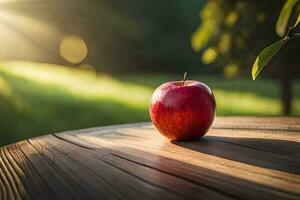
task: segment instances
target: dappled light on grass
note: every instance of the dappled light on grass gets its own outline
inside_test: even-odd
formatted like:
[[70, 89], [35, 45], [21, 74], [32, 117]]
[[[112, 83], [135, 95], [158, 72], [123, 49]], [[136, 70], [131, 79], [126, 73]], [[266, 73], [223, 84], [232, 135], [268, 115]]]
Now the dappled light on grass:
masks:
[[151, 88], [140, 85], [121, 82], [106, 74], [100, 74], [96, 76], [91, 71], [82, 69], [75, 69], [57, 65], [37, 63], [23, 62], [6, 62], [2, 64], [2, 71], [3, 71], [13, 76], [21, 77], [40, 85], [42, 84], [46, 87], [51, 86], [57, 87], [57, 89], [64, 89], [68, 93], [72, 94], [75, 97], [89, 99], [106, 98], [125, 103], [130, 106], [144, 108], [145, 104], [147, 104], [152, 91]]
[[[92, 66], [87, 64], [74, 68], [51, 64], [15, 61], [1, 61], [0, 66], [0, 134], [1, 139], [0, 144], [6, 144], [37, 135], [75, 129], [105, 125], [144, 121], [149, 121], [148, 107], [150, 98], [154, 89], [162, 83], [167, 81], [178, 80], [182, 76], [155, 74], [118, 74], [110, 75], [102, 73], [96, 74]], [[216, 77], [191, 75], [190, 79], [202, 81], [208, 84], [213, 89], [217, 104], [217, 115], [276, 115], [280, 113], [280, 106], [277, 88], [273, 82], [260, 80], [256, 82], [249, 80], [240, 79], [228, 80]], [[295, 86], [294, 113], [299, 115], [300, 111], [299, 89], [300, 85], [296, 82]]]
[[[6, 81], [0, 89], [0, 125], [1, 135], [0, 146], [20, 140], [38, 135], [62, 131], [103, 125], [143, 121], [148, 121], [147, 107], [148, 99], [152, 92], [150, 88], [137, 84], [123, 82], [119, 81], [108, 75], [103, 74], [96, 76], [88, 70], [70, 68], [62, 66], [48, 64], [24, 62], [0, 62], [0, 77]], [[10, 86], [12, 95], [7, 97], [2, 94]]]
[[[107, 74], [101, 74], [96, 75], [92, 69], [79, 68], [71, 68], [57, 65], [38, 63], [12, 61], [0, 63], [1, 72], [12, 77], [24, 79], [35, 85], [46, 89], [40, 92], [34, 88], [28, 88], [42, 96], [48, 94], [47, 88], [51, 86], [51, 90], [55, 95], [55, 90], [64, 92], [55, 96], [64, 97], [66, 93], [74, 97], [87, 100], [96, 100], [100, 98], [110, 99], [127, 105], [136, 108], [147, 110], [150, 97], [155, 88], [163, 82], [171, 80], [176, 80], [176, 77], [165, 77], [159, 74], [155, 84], [155, 79], [149, 77], [143, 76], [143, 80], [139, 81], [138, 77], [143, 75], [134, 75], [124, 79], [123, 80]], [[269, 84], [264, 83], [261, 87], [265, 87], [268, 91], [254, 88], [263, 83], [256, 84], [251, 82], [243, 83], [236, 81], [225, 80], [221, 82], [201, 77], [194, 77], [194, 79], [206, 82], [211, 86], [216, 97], [217, 105], [217, 113], [222, 115], [233, 114], [276, 114], [280, 113], [280, 104], [276, 97], [276, 92], [270, 97], [268, 93], [274, 91], [275, 87]], [[8, 83], [2, 81], [2, 92], [5, 92], [10, 87]], [[147, 80], [152, 81], [153, 85], [147, 85]], [[299, 99], [295, 98], [295, 104], [299, 104]], [[238, 88], [242, 85], [247, 88]], [[261, 92], [266, 94], [261, 96]], [[126, 75], [121, 76], [126, 78]], [[87, 65], [88, 68], [92, 66]]]
[[215, 89], [214, 92], [216, 99], [218, 114], [223, 115], [230, 115], [240, 113], [238, 114], [245, 115], [255, 115], [261, 113], [265, 113], [269, 115], [275, 115], [279, 113], [280, 113], [281, 108], [280, 107], [280, 102], [276, 99], [270, 99], [262, 97], [253, 93], [248, 92], [232, 91], [229, 92], [225, 90]]
[[3, 79], [0, 75], [0, 94], [6, 97], [11, 97], [12, 93], [12, 90], [10, 86], [5, 80], [6, 79]]

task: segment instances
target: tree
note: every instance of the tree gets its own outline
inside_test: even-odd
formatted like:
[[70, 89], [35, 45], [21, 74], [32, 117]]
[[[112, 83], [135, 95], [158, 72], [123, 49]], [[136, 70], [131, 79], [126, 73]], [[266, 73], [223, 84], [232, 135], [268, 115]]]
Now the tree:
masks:
[[[274, 1], [271, 6], [269, 1], [265, 0], [259, 1], [243, 1], [209, 0], [200, 13], [200, 17], [202, 21], [199, 27], [192, 36], [192, 46], [194, 50], [201, 53], [203, 63], [213, 65], [223, 71], [226, 77], [232, 78], [238, 75], [248, 75], [257, 54], [270, 42], [278, 40], [274, 32], [274, 26], [284, 1]], [[299, 47], [299, 42], [288, 45], [282, 49], [282, 53], [270, 62], [273, 66], [261, 72], [263, 76], [271, 77], [279, 80], [281, 86], [282, 114], [290, 114], [292, 91], [292, 80], [299, 76], [300, 68], [296, 65], [300, 63], [297, 57], [297, 44]], [[294, 8], [299, 10], [299, 7]], [[294, 19], [296, 16], [292, 16]]]
[[[297, 18], [292, 26], [291, 25], [287, 31], [287, 26], [294, 7], [297, 4], [298, 0], [287, 0], [282, 8], [278, 19], [276, 25], [276, 31], [277, 35], [282, 38], [280, 40], [267, 47], [259, 54], [254, 63], [252, 69], [252, 77], [254, 81], [260, 72], [264, 67], [277, 53], [285, 44], [291, 41], [296, 38], [300, 37], [300, 32], [295, 31], [300, 23], [300, 11], [296, 12]], [[282, 97], [284, 102], [287, 102], [283, 106], [283, 110], [284, 114], [290, 114], [291, 106], [292, 91], [290, 77], [292, 76], [288, 76], [282, 80]]]

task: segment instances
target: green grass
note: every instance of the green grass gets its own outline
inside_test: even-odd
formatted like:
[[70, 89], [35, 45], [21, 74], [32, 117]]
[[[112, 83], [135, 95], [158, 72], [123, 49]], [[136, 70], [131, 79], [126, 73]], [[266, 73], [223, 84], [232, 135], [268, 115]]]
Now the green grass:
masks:
[[[154, 89], [163, 82], [180, 79], [180, 75], [142, 74], [124, 74], [120, 75], [96, 74], [92, 71], [48, 64], [21, 62], [0, 62], [0, 146], [33, 136], [73, 129], [104, 125], [143, 121], [149, 121], [148, 108], [149, 99]], [[280, 107], [278, 86], [275, 82], [269, 81], [244, 79], [228, 80], [218, 77], [196, 75], [188, 78], [204, 81], [213, 88], [217, 103], [217, 115], [280, 115]], [[293, 103], [293, 115], [300, 115], [300, 85], [297, 81], [294, 88], [295, 96]]]

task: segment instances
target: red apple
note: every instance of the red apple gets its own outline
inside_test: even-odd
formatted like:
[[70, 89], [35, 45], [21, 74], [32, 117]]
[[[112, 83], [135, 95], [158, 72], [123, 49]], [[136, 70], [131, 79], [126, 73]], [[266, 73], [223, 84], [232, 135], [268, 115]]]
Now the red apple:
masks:
[[151, 120], [160, 133], [172, 140], [190, 140], [197, 139], [205, 135], [212, 124], [215, 116], [216, 105], [212, 91], [207, 85], [201, 82], [191, 80], [183, 81], [166, 82], [157, 88], [154, 92], [152, 96], [149, 109]]

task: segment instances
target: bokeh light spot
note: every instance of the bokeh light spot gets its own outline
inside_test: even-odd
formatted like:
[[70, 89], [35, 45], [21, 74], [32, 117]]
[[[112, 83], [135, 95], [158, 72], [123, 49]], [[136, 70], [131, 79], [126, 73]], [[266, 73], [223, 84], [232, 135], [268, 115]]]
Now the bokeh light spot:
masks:
[[59, 50], [62, 57], [69, 62], [75, 64], [77, 64], [83, 61], [86, 57], [88, 53], [88, 49], [86, 44], [82, 38], [76, 35], [69, 35], [65, 37], [64, 37], [60, 44]]
[[199, 51], [204, 48], [211, 38], [215, 35], [218, 30], [218, 28], [223, 18], [222, 12], [221, 12], [219, 4], [217, 1], [209, 1], [205, 7], [200, 13], [200, 16], [202, 23], [198, 29], [194, 32], [191, 38], [191, 45], [194, 50], [195, 51]]
[[245, 41], [243, 37], [237, 37], [235, 42], [236, 42], [237, 47], [240, 49], [244, 49], [246, 46]]
[[218, 54], [217, 50], [214, 48], [209, 48], [205, 50], [202, 55], [202, 62], [205, 64], [210, 64], [215, 61], [216, 57], [217, 59]]
[[231, 39], [230, 35], [227, 33], [223, 33], [221, 36], [220, 41], [218, 45], [218, 49], [220, 53], [224, 55], [228, 53], [230, 49]]
[[266, 14], [263, 12], [260, 13], [256, 15], [256, 20], [261, 24], [263, 24], [264, 23], [266, 18]]
[[238, 75], [239, 71], [239, 66], [236, 64], [230, 63], [232, 64], [227, 64], [229, 65], [225, 66], [224, 71], [224, 76], [227, 78], [233, 78]]
[[231, 26], [235, 25], [236, 22], [238, 18], [238, 16], [237, 12], [230, 12], [227, 16], [225, 20], [225, 24], [230, 27], [233, 27]]

